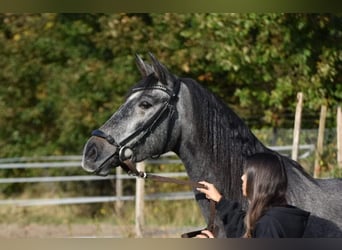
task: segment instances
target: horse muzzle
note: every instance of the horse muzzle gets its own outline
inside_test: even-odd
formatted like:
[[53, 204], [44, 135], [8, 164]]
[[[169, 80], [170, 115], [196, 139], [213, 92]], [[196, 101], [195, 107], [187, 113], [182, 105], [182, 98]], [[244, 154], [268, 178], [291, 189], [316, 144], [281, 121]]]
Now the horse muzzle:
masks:
[[101, 176], [108, 175], [111, 169], [116, 167], [120, 165], [120, 161], [118, 152], [119, 150], [117, 146], [107, 143], [106, 140], [96, 137], [91, 137], [86, 144], [83, 151], [82, 163], [82, 167], [85, 171], [89, 172], [94, 173]]
[[134, 155], [133, 149], [127, 146], [121, 146], [115, 141], [113, 137], [107, 134], [100, 130], [95, 130], [92, 132], [92, 136], [88, 141], [84, 149], [82, 162], [82, 166], [86, 171], [94, 173], [98, 175], [108, 175], [110, 169], [121, 165], [124, 161], [133, 159]]

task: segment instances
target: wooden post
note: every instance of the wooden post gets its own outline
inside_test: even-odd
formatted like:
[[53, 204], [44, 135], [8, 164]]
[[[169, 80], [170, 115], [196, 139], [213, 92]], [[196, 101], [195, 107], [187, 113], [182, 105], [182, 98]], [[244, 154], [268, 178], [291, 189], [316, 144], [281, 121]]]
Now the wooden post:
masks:
[[[116, 196], [118, 200], [117, 200], [115, 204], [115, 208], [116, 214], [120, 216], [122, 212], [123, 202], [121, 199], [121, 198], [123, 195], [122, 179], [121, 178], [117, 178], [116, 181]], [[117, 177], [122, 175], [122, 169], [121, 167], [117, 167], [116, 170], [116, 175]]]
[[297, 161], [298, 159], [299, 140], [300, 138], [301, 120], [302, 111], [303, 103], [303, 96], [302, 92], [299, 92], [297, 95], [297, 104], [296, 109], [294, 126], [293, 137], [292, 156], [291, 156], [293, 160]]
[[339, 168], [342, 168], [342, 113], [341, 106], [338, 106], [337, 109], [337, 164]]
[[[136, 187], [135, 208], [135, 235], [138, 239], [139, 238], [143, 237], [144, 214], [144, 194], [145, 196], [144, 186], [145, 180], [141, 178], [137, 178], [136, 181]], [[145, 170], [145, 162], [141, 162], [137, 164], [137, 168], [140, 172]]]
[[319, 128], [317, 142], [316, 150], [316, 154], [314, 166], [314, 177], [317, 178], [319, 177], [320, 173], [320, 166], [321, 158], [323, 151], [324, 133], [325, 129], [325, 125], [327, 110], [327, 106], [322, 104], [321, 109], [319, 125]]

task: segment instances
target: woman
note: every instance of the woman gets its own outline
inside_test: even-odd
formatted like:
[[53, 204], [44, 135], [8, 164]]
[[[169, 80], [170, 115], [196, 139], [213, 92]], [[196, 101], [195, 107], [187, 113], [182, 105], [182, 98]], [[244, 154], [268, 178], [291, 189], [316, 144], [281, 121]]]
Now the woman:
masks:
[[[205, 194], [207, 198], [217, 202], [216, 209], [224, 225], [227, 237], [263, 238], [275, 238], [292, 237], [290, 238], [302, 237], [309, 217], [310, 213], [295, 207], [287, 204], [286, 198], [287, 182], [287, 177], [286, 172], [281, 160], [277, 155], [269, 153], [259, 153], [250, 157], [247, 161], [242, 178], [242, 189], [243, 195], [248, 199], [248, 209], [245, 213], [238, 202], [231, 201], [223, 197], [215, 187], [214, 185], [204, 181], [198, 182], [206, 187], [196, 189]], [[209, 230], [204, 230], [196, 238], [215, 238]]]

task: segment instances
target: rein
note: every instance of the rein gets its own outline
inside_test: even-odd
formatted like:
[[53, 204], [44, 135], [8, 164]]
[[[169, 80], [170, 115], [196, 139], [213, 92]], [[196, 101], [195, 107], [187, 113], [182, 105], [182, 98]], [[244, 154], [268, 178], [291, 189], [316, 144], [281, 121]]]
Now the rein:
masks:
[[[196, 188], [206, 188], [204, 185], [197, 182], [192, 181], [188, 180], [188, 181], [174, 178], [166, 177], [158, 175], [151, 174], [144, 172], [138, 170], [130, 160], [125, 160], [125, 161], [121, 163], [121, 166], [127, 173], [128, 174], [139, 178], [148, 179], [159, 182], [170, 183], [191, 186], [189, 187]], [[214, 237], [217, 232], [216, 231], [215, 222], [214, 224], [215, 219], [216, 209], [215, 211], [216, 202], [212, 200], [210, 200], [210, 214], [208, 223], [206, 228], [204, 229], [208, 230], [213, 233]], [[182, 238], [192, 238], [201, 233], [202, 230], [198, 230], [196, 231], [189, 232], [181, 235]]]

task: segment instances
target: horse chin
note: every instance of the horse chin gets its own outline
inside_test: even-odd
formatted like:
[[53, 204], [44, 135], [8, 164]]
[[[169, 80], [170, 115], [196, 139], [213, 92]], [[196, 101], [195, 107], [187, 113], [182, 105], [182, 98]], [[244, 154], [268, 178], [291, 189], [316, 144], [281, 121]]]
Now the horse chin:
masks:
[[119, 162], [118, 157], [111, 157], [108, 161], [104, 162], [94, 173], [97, 175], [102, 176], [107, 176], [111, 171], [113, 169], [119, 166]]
[[110, 171], [110, 168], [104, 168], [99, 171], [94, 172], [94, 174], [98, 175], [99, 176], [103, 176], [104, 177], [108, 175]]
[[112, 169], [118, 167], [120, 163], [118, 159], [118, 157], [114, 156], [115, 157], [110, 157], [110, 158], [102, 162], [101, 163], [97, 162], [96, 163], [92, 162], [83, 161], [82, 164], [83, 169], [87, 171], [88, 172], [101, 176], [106, 176], [110, 173]]

